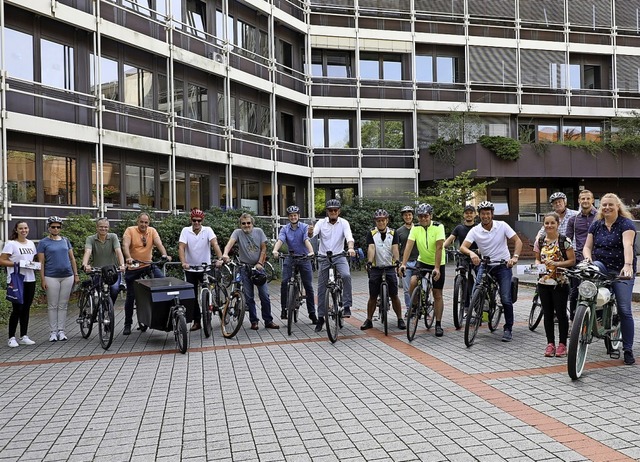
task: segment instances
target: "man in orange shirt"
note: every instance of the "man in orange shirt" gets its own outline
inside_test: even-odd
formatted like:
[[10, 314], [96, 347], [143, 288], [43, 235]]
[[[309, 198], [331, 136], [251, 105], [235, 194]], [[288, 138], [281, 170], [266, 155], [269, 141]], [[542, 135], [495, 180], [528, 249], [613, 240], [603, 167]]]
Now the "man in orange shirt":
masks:
[[[130, 335], [131, 329], [134, 302], [135, 298], [134, 293], [134, 281], [141, 278], [148, 270], [149, 264], [142, 263], [133, 267], [134, 261], [145, 262], [152, 261], [153, 251], [153, 246], [157, 247], [163, 258], [170, 260], [159, 236], [155, 228], [149, 226], [150, 222], [150, 216], [146, 213], [140, 213], [137, 219], [137, 225], [129, 227], [124, 232], [122, 244], [122, 250], [127, 264], [127, 268], [124, 276], [127, 289], [127, 294], [125, 304], [125, 322], [123, 335]], [[153, 276], [159, 278], [164, 277], [162, 273], [157, 267], [153, 266], [152, 271]], [[145, 331], [148, 326], [140, 325], [139, 330]]]

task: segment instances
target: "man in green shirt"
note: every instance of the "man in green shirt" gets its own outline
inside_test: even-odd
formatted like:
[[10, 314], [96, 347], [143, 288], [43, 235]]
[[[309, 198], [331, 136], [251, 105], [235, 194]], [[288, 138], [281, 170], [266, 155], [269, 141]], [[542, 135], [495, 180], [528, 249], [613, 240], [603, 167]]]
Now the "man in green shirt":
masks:
[[[417, 246], [419, 254], [416, 265], [418, 269], [422, 268], [431, 269], [433, 284], [432, 289], [436, 322], [435, 335], [439, 337], [443, 336], [443, 330], [441, 326], [441, 322], [443, 311], [443, 290], [445, 278], [445, 255], [443, 251], [445, 236], [444, 225], [432, 220], [433, 208], [430, 204], [422, 203], [416, 209], [419, 223], [411, 229], [405, 248], [402, 260], [401, 271], [405, 271], [412, 249]], [[413, 274], [410, 285], [410, 294], [418, 284], [417, 276]]]

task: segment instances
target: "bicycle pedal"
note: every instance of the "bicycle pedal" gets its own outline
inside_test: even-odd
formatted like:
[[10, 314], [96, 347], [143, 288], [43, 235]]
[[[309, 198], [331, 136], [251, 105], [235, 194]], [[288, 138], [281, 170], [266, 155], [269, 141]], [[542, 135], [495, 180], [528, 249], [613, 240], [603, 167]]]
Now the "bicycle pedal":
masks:
[[79, 317], [76, 319], [76, 323], [78, 324], [82, 324], [84, 319], [83, 317]]
[[620, 359], [620, 350], [618, 349], [619, 350], [615, 350], [609, 353], [610, 358], [613, 359]]

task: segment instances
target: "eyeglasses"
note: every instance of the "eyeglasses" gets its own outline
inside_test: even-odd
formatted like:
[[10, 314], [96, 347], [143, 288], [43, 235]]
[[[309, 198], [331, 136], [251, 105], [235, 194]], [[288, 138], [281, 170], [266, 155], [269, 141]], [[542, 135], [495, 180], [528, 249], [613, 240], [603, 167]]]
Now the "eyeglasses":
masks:
[[425, 219], [431, 215], [427, 214], [424, 214], [426, 215], [418, 215], [418, 218], [421, 219]]
[[60, 229], [61, 227], [61, 225], [50, 225], [50, 228], [53, 229]]
[[246, 221], [248, 222], [241, 222], [241, 225], [245, 226], [246, 225], [250, 225], [253, 223], [250, 221]]
[[147, 243], [147, 239], [146, 236], [142, 236], [141, 239], [143, 246], [144, 247], [146, 247]]
[[203, 221], [200, 219], [192, 219], [191, 221], [194, 223], [200, 223]]

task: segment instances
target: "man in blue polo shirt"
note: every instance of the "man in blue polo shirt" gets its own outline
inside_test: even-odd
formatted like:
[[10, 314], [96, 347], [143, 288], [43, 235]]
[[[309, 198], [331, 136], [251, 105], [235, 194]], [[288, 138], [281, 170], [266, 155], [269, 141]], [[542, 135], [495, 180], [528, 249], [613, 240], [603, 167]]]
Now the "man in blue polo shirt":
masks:
[[[308, 234], [308, 225], [299, 222], [299, 216], [300, 210], [298, 206], [292, 205], [287, 208], [288, 218], [290, 223], [280, 229], [278, 239], [273, 248], [273, 253], [274, 257], [278, 257], [281, 246], [286, 243], [290, 255], [305, 255], [313, 256], [314, 252]], [[287, 319], [287, 308], [288, 284], [293, 272], [293, 265], [297, 264], [299, 269], [306, 296], [306, 302], [309, 318], [312, 324], [317, 324], [317, 319], [315, 309], [315, 299], [313, 287], [313, 275], [311, 262], [307, 260], [299, 261], [295, 262], [289, 257], [284, 260], [283, 269], [283, 274], [281, 286], [281, 319]]]

